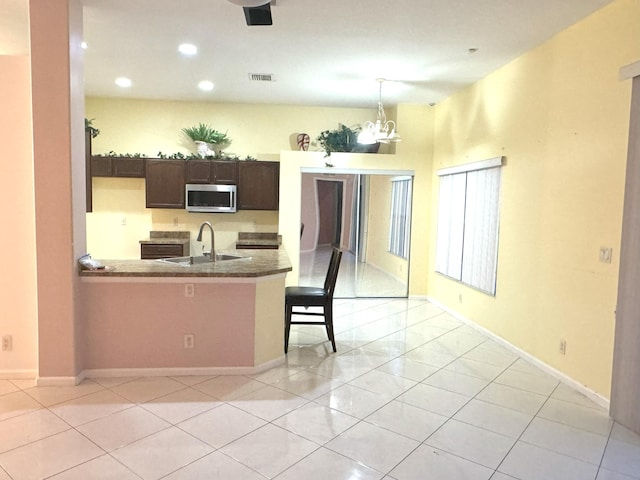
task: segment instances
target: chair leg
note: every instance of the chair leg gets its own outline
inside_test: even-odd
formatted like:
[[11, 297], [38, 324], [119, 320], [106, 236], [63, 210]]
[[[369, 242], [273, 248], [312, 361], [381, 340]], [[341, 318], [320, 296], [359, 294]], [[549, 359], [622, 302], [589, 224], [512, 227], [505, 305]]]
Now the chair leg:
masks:
[[337, 352], [334, 333], [333, 325], [333, 321], [332, 302], [330, 302], [324, 306], [325, 323], [327, 334], [331, 342], [333, 349], [333, 353]]
[[289, 337], [291, 324], [292, 309], [292, 305], [288, 304], [285, 304], [285, 318], [284, 341], [284, 353], [287, 354], [288, 350]]

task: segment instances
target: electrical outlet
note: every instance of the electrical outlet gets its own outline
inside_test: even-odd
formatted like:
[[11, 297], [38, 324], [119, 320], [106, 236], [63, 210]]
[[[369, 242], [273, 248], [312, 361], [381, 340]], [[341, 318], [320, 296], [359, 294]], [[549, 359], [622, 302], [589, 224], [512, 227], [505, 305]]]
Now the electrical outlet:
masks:
[[126, 226], [127, 224], [127, 217], [122, 217], [121, 220], [121, 224], [122, 226]]
[[180, 226], [179, 225], [179, 219], [178, 217], [174, 217], [173, 220], [173, 225], [176, 227]]
[[194, 335], [192, 334], [186, 334], [184, 335], [183, 344], [185, 349], [193, 349], [194, 347]]
[[12, 336], [10, 335], [3, 335], [2, 338], [2, 351], [11, 351], [12, 349]]
[[560, 354], [565, 355], [566, 355], [566, 340], [561, 340], [560, 343], [559, 348]]
[[600, 247], [599, 254], [599, 261], [603, 263], [611, 263], [612, 259], [612, 248], [608, 247]]
[[195, 295], [195, 289], [194, 284], [185, 284], [185, 292], [184, 290], [185, 297], [194, 297]]
[[463, 299], [462, 294], [459, 294], [458, 298], [459, 302], [459, 303], [463, 303]]

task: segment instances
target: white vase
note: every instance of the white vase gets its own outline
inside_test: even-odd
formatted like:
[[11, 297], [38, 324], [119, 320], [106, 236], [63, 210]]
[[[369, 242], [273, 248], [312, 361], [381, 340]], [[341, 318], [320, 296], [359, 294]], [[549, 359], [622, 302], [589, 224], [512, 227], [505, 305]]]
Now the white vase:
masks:
[[198, 141], [193, 142], [195, 143], [197, 148], [197, 153], [202, 157], [206, 157], [208, 154], [209, 150], [209, 146], [208, 142]]

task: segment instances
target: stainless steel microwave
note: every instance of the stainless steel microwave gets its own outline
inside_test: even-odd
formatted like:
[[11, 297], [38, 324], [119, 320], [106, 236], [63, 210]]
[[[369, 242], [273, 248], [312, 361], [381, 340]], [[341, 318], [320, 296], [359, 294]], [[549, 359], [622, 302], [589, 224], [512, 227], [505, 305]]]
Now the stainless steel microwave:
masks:
[[236, 185], [198, 184], [186, 184], [185, 189], [185, 202], [186, 210], [190, 212], [207, 212], [232, 213], [236, 212], [236, 204], [237, 192]]

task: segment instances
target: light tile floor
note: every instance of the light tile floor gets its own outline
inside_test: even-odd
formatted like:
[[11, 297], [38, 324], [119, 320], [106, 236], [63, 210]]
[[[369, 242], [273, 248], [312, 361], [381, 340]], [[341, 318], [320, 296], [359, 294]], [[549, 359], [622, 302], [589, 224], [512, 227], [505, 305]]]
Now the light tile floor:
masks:
[[125, 378], [87, 380], [77, 388], [32, 387], [32, 382], [0, 380], [0, 479], [113, 480], [147, 479], [304, 480], [310, 479], [465, 480], [640, 480], [640, 437], [609, 419], [606, 411], [493, 341], [425, 301], [401, 299], [335, 300], [338, 355], [330, 352], [321, 327], [301, 326], [292, 329], [291, 348], [285, 365], [251, 376]]
[[[343, 253], [333, 298], [378, 297], [407, 297], [407, 280], [400, 281], [384, 271], [370, 264], [356, 261], [354, 254], [345, 250]], [[299, 270], [299, 284], [310, 286], [323, 286], [331, 256], [332, 250], [331, 246], [321, 246], [313, 251], [301, 252]]]

